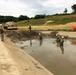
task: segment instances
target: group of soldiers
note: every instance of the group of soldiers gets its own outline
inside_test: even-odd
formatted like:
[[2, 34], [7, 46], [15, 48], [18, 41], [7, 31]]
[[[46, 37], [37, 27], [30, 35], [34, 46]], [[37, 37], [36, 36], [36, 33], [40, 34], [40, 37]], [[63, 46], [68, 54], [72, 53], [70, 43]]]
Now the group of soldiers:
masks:
[[64, 36], [62, 34], [62, 36], [58, 34], [56, 34], [56, 42], [59, 43], [60, 46], [63, 46], [64, 42]]
[[64, 46], [63, 48], [64, 42], [64, 36], [62, 34], [62, 36], [58, 34], [56, 34], [56, 37], [57, 47], [61, 47], [60, 48], [62, 52], [63, 55], [64, 53]]

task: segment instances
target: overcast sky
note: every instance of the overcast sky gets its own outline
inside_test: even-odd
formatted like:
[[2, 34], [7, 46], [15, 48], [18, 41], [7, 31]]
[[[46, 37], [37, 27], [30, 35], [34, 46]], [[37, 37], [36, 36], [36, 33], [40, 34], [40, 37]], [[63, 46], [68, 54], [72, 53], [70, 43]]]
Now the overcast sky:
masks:
[[59, 13], [63, 13], [63, 12], [66, 7], [69, 13], [72, 12], [71, 6], [75, 4], [76, 4], [76, 0], [0, 0], [0, 15], [4, 15], [7, 16], [5, 15], [9, 16], [7, 15], [18, 17], [21, 15], [26, 15], [30, 17], [32, 17], [36, 15], [37, 14], [48, 14], [49, 15]]

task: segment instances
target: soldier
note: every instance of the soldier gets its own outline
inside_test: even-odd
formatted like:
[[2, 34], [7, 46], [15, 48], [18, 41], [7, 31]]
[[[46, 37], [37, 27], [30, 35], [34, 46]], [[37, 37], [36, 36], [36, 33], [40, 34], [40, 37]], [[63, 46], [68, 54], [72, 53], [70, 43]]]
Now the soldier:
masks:
[[64, 47], [62, 46], [60, 46], [60, 48], [62, 52], [63, 55], [64, 53]]
[[1, 28], [0, 32], [1, 30], [1, 41], [4, 41], [4, 31], [2, 27]]
[[28, 29], [30, 30], [31, 33], [31, 24]]
[[63, 46], [64, 40], [64, 36], [62, 36], [60, 40], [60, 46]]
[[42, 40], [42, 37], [40, 31], [39, 34], [39, 39]]
[[60, 42], [60, 37], [62, 37], [58, 34], [56, 34], [56, 42]]

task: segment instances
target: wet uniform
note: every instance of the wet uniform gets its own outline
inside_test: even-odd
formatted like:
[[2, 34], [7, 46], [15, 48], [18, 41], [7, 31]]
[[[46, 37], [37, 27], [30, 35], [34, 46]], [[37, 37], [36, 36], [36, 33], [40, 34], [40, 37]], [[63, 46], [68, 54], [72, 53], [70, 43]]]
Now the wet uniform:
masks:
[[42, 37], [40, 32], [39, 35], [39, 39], [42, 40]]
[[60, 35], [58, 35], [56, 41], [56, 42], [60, 42]]
[[63, 46], [64, 40], [65, 39], [61, 39], [60, 42], [60, 46]]
[[31, 26], [29, 26], [29, 29], [31, 33]]

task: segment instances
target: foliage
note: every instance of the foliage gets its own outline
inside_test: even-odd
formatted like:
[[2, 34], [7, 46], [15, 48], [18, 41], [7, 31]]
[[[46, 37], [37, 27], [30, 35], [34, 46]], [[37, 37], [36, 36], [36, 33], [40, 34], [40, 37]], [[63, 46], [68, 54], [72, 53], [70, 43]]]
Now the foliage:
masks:
[[0, 23], [11, 21], [13, 21], [17, 22], [18, 20], [18, 18], [11, 16], [0, 16]]
[[64, 13], [65, 15], [67, 12], [67, 8], [65, 8]]
[[72, 6], [71, 7], [73, 10], [73, 12], [76, 12], [76, 4], [75, 4]]
[[28, 20], [29, 22], [29, 17], [21, 15], [19, 17], [7, 16], [1, 16], [0, 14], [0, 23], [4, 23], [10, 21], [15, 21], [15, 22], [24, 20]]
[[45, 15], [35, 15], [34, 19], [38, 19], [45, 18], [47, 16]]
[[25, 20], [29, 20], [29, 17], [21, 15], [19, 17], [19, 21]]

